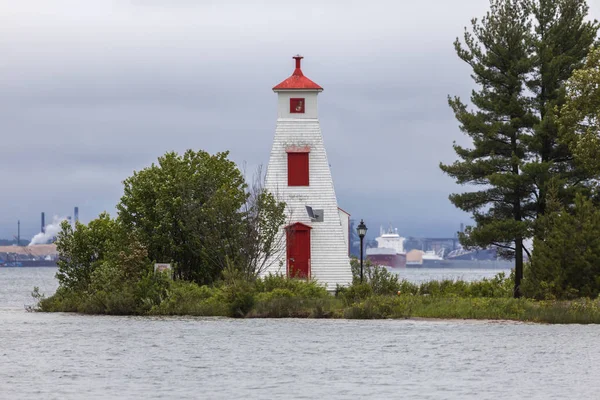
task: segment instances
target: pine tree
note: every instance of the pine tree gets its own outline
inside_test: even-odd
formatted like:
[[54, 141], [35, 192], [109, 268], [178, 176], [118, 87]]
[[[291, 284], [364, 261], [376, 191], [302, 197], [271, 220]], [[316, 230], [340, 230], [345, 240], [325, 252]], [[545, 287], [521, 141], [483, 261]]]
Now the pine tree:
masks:
[[567, 81], [574, 71], [582, 66], [596, 38], [599, 26], [597, 22], [586, 21], [588, 10], [585, 0], [491, 0], [491, 10], [482, 21], [473, 20], [472, 33], [466, 31], [464, 40], [466, 48], [457, 40], [455, 44], [458, 55], [473, 68], [473, 77], [479, 88], [470, 99], [477, 110], [471, 111], [457, 98], [449, 100], [463, 131], [473, 139], [473, 149], [466, 149], [455, 145], [455, 150], [461, 161], [440, 167], [460, 184], [484, 185], [486, 189], [475, 192], [451, 195], [450, 200], [458, 207], [473, 214], [476, 225], [461, 235], [461, 242], [468, 246], [484, 246], [495, 245], [515, 256], [515, 295], [519, 297], [519, 287], [523, 272], [523, 250], [531, 257], [522, 240], [535, 236], [541, 241], [547, 229], [535, 229], [537, 219], [545, 213], [549, 187], [557, 188], [556, 199], [566, 207], [573, 204], [576, 193], [589, 194], [589, 182], [598, 176], [578, 164], [568, 140], [562, 140], [559, 129], [560, 111], [565, 103]]
[[549, 185], [558, 183], [558, 198], [565, 206], [573, 203], [576, 192], [585, 189], [585, 185], [590, 176], [585, 171], [574, 164], [574, 157], [567, 143], [560, 140], [558, 127], [559, 111], [565, 102], [565, 84], [575, 70], [581, 68], [596, 38], [599, 26], [597, 22], [586, 21], [589, 9], [585, 0], [535, 0], [532, 4], [532, 16], [535, 24], [531, 38], [534, 52], [532, 73], [528, 83], [529, 89], [534, 93], [532, 107], [537, 119], [529, 146], [532, 157], [524, 172], [529, 175], [536, 188], [536, 217], [545, 213]]
[[533, 188], [527, 177], [522, 174], [523, 165], [529, 160], [527, 146], [535, 119], [531, 113], [525, 85], [526, 79], [532, 68], [529, 11], [522, 0], [491, 0], [491, 9], [481, 21], [474, 19], [472, 23], [472, 31], [465, 30], [464, 45], [457, 39], [455, 45], [458, 56], [473, 68], [472, 76], [479, 89], [472, 92], [471, 101], [476, 109], [470, 110], [458, 97], [450, 98], [449, 103], [453, 110], [463, 132], [472, 138], [473, 148], [467, 148], [454, 144], [459, 160], [450, 165], [439, 164], [441, 169], [461, 184], [482, 186], [482, 190], [451, 195], [450, 200], [457, 207], [472, 214], [476, 224], [461, 235], [461, 242], [467, 246], [485, 247], [494, 245], [504, 250], [505, 255], [515, 254], [515, 297], [520, 296], [520, 285], [523, 272], [523, 239], [531, 236], [531, 221], [534, 209]]

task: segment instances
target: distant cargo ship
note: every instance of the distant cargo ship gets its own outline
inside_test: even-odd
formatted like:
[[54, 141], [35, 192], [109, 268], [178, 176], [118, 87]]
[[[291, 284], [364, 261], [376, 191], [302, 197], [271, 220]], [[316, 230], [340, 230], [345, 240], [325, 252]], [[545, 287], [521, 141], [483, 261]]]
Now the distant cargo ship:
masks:
[[366, 259], [377, 265], [393, 268], [474, 268], [507, 269], [514, 268], [514, 261], [499, 258], [495, 248], [491, 248], [474, 250], [456, 249], [446, 253], [446, 249], [442, 248], [437, 251], [429, 250], [425, 251], [416, 249], [406, 252], [404, 246], [405, 238], [400, 236], [397, 229], [390, 228], [386, 231], [381, 229], [380, 236], [375, 239], [378, 247], [366, 248]]
[[393, 229], [390, 225], [389, 231], [385, 232], [381, 228], [380, 236], [375, 239], [377, 241], [378, 247], [368, 248], [366, 250], [366, 259], [370, 261], [375, 265], [385, 266], [393, 268], [401, 268], [406, 267], [406, 253], [404, 249], [404, 244], [405, 238], [401, 237], [397, 232], [397, 229]]
[[407, 261], [406, 263], [407, 267], [440, 267], [444, 261], [443, 254], [443, 249], [440, 255], [434, 251], [425, 251], [414, 249], [407, 253]]
[[501, 259], [497, 257], [497, 253], [495, 249], [466, 250], [461, 248], [448, 253], [446, 257], [443, 257], [444, 249], [437, 252], [432, 251], [412, 250], [407, 253], [407, 267], [412, 268], [478, 268], [501, 269], [510, 269], [514, 267], [514, 261]]

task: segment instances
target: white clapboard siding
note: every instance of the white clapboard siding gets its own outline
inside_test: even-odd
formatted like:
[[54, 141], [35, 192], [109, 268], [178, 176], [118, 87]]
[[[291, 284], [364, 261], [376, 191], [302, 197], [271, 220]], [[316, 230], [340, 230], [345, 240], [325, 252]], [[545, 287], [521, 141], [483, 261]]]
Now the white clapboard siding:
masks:
[[[279, 118], [277, 122], [275, 136], [266, 175], [265, 187], [279, 199], [286, 202], [287, 225], [298, 222], [311, 226], [311, 277], [326, 286], [328, 290], [335, 290], [336, 285], [350, 285], [352, 278], [348, 255], [348, 249], [343, 226], [340, 217], [332, 178], [318, 118]], [[309, 160], [309, 187], [287, 186], [287, 147], [310, 147]], [[267, 262], [268, 267], [263, 273], [286, 273], [286, 251], [284, 245], [279, 247], [278, 253]], [[324, 211], [324, 222], [311, 222], [306, 210], [307, 205]], [[283, 244], [285, 240], [284, 227], [279, 234]], [[280, 101], [287, 103], [287, 97], [279, 93]]]

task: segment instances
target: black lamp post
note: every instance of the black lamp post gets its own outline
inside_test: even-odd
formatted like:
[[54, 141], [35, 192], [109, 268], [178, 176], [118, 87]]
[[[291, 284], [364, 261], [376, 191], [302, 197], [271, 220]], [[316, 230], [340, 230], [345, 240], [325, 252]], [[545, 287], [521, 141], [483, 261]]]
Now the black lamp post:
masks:
[[367, 230], [367, 228], [362, 219], [361, 219], [360, 223], [357, 227], [357, 232], [360, 238], [360, 256], [361, 278], [361, 285], [363, 282], [363, 240], [366, 234]]

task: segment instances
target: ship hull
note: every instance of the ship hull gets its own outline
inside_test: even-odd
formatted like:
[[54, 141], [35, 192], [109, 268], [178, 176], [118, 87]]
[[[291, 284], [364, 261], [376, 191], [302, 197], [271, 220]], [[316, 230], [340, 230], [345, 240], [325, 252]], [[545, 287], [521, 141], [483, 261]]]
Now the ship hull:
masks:
[[406, 267], [406, 254], [371, 254], [367, 256], [367, 260], [371, 262], [373, 265], [386, 266], [392, 268], [402, 268]]
[[514, 268], [514, 261], [504, 260], [476, 260], [468, 259], [470, 260], [452, 259], [446, 259], [442, 260], [424, 260], [422, 264], [411, 263], [405, 266], [408, 268], [462, 268], [499, 269], [510, 269]]

